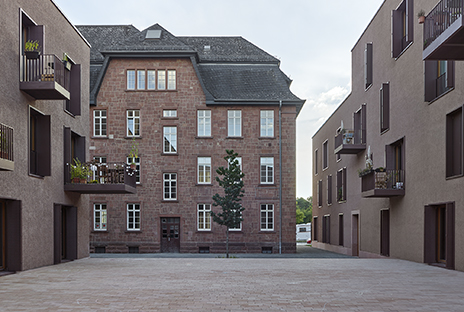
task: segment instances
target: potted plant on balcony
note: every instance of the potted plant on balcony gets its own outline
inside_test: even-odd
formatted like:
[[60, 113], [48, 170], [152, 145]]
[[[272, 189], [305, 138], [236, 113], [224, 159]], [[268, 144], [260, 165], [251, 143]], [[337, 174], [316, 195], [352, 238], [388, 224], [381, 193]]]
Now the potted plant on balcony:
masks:
[[77, 159], [75, 157], [74, 161], [74, 165], [71, 165], [71, 171], [70, 169], [72, 183], [86, 183], [87, 179], [90, 174], [90, 170], [83, 164]]
[[129, 158], [131, 158], [131, 161], [130, 168], [134, 170], [136, 169], [135, 159], [138, 158], [138, 143], [136, 143], [134, 137], [132, 140], [132, 144], [131, 149], [129, 154]]
[[420, 10], [418, 13], [418, 18], [419, 24], [423, 24], [425, 21], [425, 12], [424, 10]]
[[63, 60], [62, 60], [65, 67], [68, 71], [70, 71], [72, 66], [72, 64], [70, 60], [70, 59], [66, 53], [64, 53], [63, 58]]
[[33, 41], [31, 40], [27, 40], [25, 44], [25, 52], [26, 58], [31, 59], [36, 59], [39, 57], [40, 53], [39, 46], [39, 41], [37, 40]]

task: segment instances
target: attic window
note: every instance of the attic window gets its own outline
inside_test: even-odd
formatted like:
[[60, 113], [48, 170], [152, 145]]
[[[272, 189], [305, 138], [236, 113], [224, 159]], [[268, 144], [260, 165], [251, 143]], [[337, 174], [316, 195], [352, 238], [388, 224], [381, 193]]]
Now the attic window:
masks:
[[211, 50], [211, 46], [209, 45], [205, 45], [204, 47], [204, 51], [210, 51]]
[[160, 39], [161, 37], [161, 30], [147, 30], [146, 37], [145, 35], [145, 40], [150, 39]]

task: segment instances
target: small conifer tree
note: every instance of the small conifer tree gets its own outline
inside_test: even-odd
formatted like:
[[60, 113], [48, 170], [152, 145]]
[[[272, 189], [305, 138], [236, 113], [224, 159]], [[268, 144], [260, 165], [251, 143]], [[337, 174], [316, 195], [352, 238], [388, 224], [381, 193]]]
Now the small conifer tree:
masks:
[[231, 150], [226, 150], [227, 156], [223, 158], [228, 162], [228, 168], [220, 167], [215, 171], [221, 177], [216, 177], [216, 180], [224, 190], [224, 197], [216, 193], [212, 198], [214, 202], [212, 206], [219, 206], [222, 208], [222, 212], [216, 213], [212, 211], [210, 212], [214, 222], [226, 226], [227, 230], [226, 235], [226, 257], [229, 258], [229, 228], [238, 228], [243, 220], [242, 215], [244, 209], [241, 204], [241, 198], [244, 192], [243, 188], [244, 184], [242, 180], [244, 176], [240, 168], [240, 165], [237, 159], [238, 154]]

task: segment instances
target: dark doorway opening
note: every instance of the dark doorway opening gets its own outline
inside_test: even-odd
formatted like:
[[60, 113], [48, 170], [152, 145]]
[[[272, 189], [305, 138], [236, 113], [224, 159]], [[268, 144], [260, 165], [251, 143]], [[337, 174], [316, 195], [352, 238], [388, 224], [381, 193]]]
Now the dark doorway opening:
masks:
[[180, 252], [180, 217], [163, 217], [160, 219], [161, 225], [161, 252], [174, 253]]
[[54, 264], [77, 259], [77, 207], [59, 205], [55, 205], [54, 210]]

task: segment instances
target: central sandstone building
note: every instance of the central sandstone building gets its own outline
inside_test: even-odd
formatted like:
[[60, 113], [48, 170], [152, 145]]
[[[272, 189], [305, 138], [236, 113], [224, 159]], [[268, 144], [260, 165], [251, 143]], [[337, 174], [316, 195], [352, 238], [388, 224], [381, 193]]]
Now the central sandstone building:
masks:
[[[295, 126], [296, 118], [304, 103], [289, 90], [291, 80], [279, 69], [280, 61], [241, 37], [176, 37], [156, 23], [142, 32], [130, 25], [106, 26], [78, 26], [79, 30], [91, 44], [90, 87], [90, 158], [99, 163], [125, 162], [136, 164], [136, 194], [95, 194], [90, 196], [91, 220], [90, 251], [97, 253], [216, 252], [225, 251], [226, 228], [211, 222], [210, 211], [219, 211], [219, 207], [213, 207], [212, 196], [223, 191], [215, 180], [217, 167], [228, 165], [224, 159], [227, 149], [237, 151], [244, 175], [245, 195], [242, 201], [245, 210], [240, 228], [231, 229], [230, 248], [232, 252], [295, 253], [295, 189], [296, 185], [295, 146]], [[282, 197], [280, 202], [279, 193], [280, 182], [282, 182]], [[282, 148], [282, 159], [278, 158], [280, 143]], [[280, 115], [282, 128], [278, 129]]]

